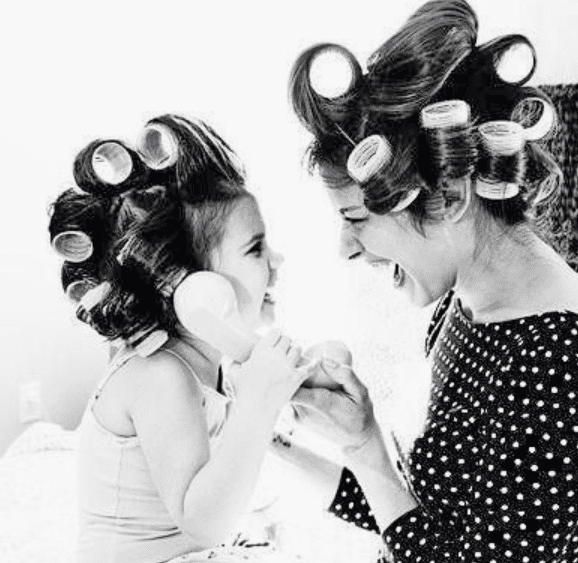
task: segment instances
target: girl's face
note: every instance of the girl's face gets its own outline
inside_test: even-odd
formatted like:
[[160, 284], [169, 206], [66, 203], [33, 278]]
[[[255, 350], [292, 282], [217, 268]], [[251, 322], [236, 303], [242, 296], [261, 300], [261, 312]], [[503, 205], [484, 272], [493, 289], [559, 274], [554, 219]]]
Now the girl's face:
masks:
[[226, 277], [232, 284], [236, 293], [240, 315], [249, 328], [254, 329], [274, 323], [274, 303], [271, 292], [277, 278], [277, 269], [282, 262], [282, 256], [276, 253], [268, 246], [265, 234], [265, 227], [257, 203], [253, 197], [247, 196], [238, 201], [226, 220], [223, 238], [220, 245], [213, 253], [212, 262], [214, 271]]
[[458, 260], [452, 240], [443, 224], [429, 227], [423, 235], [416, 230], [407, 211], [379, 215], [369, 212], [363, 202], [363, 191], [353, 183], [348, 186], [337, 189], [328, 188], [328, 193], [334, 207], [343, 220], [340, 245], [340, 253], [345, 259], [363, 258], [372, 265], [384, 268], [393, 287], [404, 294], [416, 306], [423, 307], [435, 301], [452, 288], [456, 281]]

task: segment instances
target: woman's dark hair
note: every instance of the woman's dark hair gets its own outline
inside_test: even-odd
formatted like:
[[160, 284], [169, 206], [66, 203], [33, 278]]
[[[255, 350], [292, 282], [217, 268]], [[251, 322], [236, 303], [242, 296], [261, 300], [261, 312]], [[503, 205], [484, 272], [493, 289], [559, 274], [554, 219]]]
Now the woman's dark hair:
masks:
[[[387, 138], [392, 154], [386, 165], [369, 179], [360, 184], [367, 208], [374, 213], [383, 214], [393, 209], [409, 191], [419, 187], [420, 194], [407, 208], [419, 228], [426, 221], [434, 221], [444, 199], [448, 180], [469, 174], [475, 178], [489, 167], [500, 170], [496, 181], [508, 181], [512, 177], [520, 182], [520, 192], [514, 197], [497, 201], [479, 197], [480, 204], [492, 216], [509, 227], [536, 216], [536, 203], [540, 202], [543, 210], [556, 194], [560, 172], [552, 157], [535, 141], [526, 141], [522, 156], [490, 164], [481, 144], [477, 126], [489, 121], [514, 120], [526, 126], [536, 117], [537, 109], [552, 102], [541, 90], [525, 85], [535, 70], [535, 52], [528, 39], [520, 35], [508, 35], [476, 47], [478, 23], [475, 13], [465, 0], [431, 0], [416, 11], [399, 31], [378, 48], [368, 60], [367, 71], [355, 80], [353, 89], [326, 104], [320, 96], [313, 96], [309, 73], [312, 60], [321, 46], [312, 47], [301, 55], [294, 66], [290, 82], [290, 97], [297, 115], [315, 137], [308, 151], [309, 170], [318, 169], [330, 185], [338, 188], [356, 181], [348, 171], [347, 160], [355, 145], [368, 136], [379, 135]], [[470, 111], [469, 121], [458, 129], [427, 131], [421, 119], [422, 111], [436, 102], [459, 100], [466, 102]], [[533, 58], [532, 69], [517, 82], [508, 82], [500, 76], [499, 66], [506, 54], [521, 44], [529, 49]], [[326, 123], [332, 119], [336, 125], [331, 131]], [[347, 58], [355, 58], [347, 50]]]
[[[66, 292], [71, 284], [80, 281], [87, 282], [74, 287], [81, 289], [99, 288], [100, 296], [88, 304], [81, 299], [76, 315], [109, 340], [123, 339], [128, 341], [159, 328], [174, 336], [177, 331], [177, 321], [172, 303], [172, 290], [183, 274], [211, 268], [211, 252], [221, 241], [225, 222], [237, 201], [244, 197], [251, 197], [245, 186], [245, 173], [236, 155], [221, 137], [202, 121], [192, 121], [176, 115], [165, 115], [151, 120], [146, 126], [159, 127], [175, 140], [175, 157], [168, 167], [149, 169], [143, 156], [119, 141], [109, 141], [125, 148], [134, 162], [131, 175], [115, 186], [105, 182], [94, 171], [94, 150], [104, 142], [96, 141], [79, 153], [74, 164], [75, 176], [82, 189], [70, 189], [61, 194], [52, 206], [49, 229], [52, 240], [60, 233], [74, 231], [88, 234], [92, 243], [92, 255], [79, 264], [64, 263], [62, 275], [63, 288]], [[78, 289], [72, 292], [73, 299], [80, 299]]]

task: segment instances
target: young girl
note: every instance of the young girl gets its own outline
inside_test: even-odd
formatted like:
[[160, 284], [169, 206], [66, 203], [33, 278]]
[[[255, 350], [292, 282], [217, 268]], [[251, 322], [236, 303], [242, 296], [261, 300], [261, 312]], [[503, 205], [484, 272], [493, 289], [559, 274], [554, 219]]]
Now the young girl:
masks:
[[301, 351], [289, 338], [273, 330], [257, 344], [249, 359], [239, 367], [234, 389], [220, 368], [221, 353], [185, 330], [177, 321], [171, 298], [175, 288], [188, 273], [209, 269], [226, 277], [235, 288], [242, 320], [252, 329], [274, 321], [274, 303], [271, 294], [282, 258], [268, 246], [263, 221], [255, 198], [246, 190], [243, 170], [229, 146], [204, 123], [169, 115], [150, 120], [138, 142], [138, 153], [119, 141], [95, 141], [78, 155], [73, 169], [79, 189], [66, 190], [56, 201], [49, 226], [54, 247], [66, 257], [62, 281], [70, 297], [79, 300], [77, 315], [119, 348], [105, 377], [90, 400], [80, 428], [79, 471], [80, 532], [78, 551], [78, 563], [161, 563], [188, 554], [194, 554], [222, 543], [233, 530], [247, 507], [279, 412], [310, 372], [309, 366], [296, 368]]

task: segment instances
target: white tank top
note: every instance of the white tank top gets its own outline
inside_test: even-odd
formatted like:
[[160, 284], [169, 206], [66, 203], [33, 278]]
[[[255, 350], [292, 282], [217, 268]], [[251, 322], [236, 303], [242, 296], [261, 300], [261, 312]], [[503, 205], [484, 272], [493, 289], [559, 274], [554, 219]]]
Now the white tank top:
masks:
[[[95, 417], [92, 407], [112, 375], [135, 354], [121, 355], [118, 360], [111, 362], [106, 375], [89, 401], [81, 423], [78, 456], [79, 533], [77, 557], [78, 563], [160, 563], [193, 550], [192, 540], [175, 525], [155, 487], [138, 436], [121, 437], [104, 428]], [[170, 350], [162, 350], [178, 358], [187, 368], [198, 383], [204, 395], [203, 406], [206, 416], [211, 452], [219, 440], [229, 407], [234, 397], [233, 387], [226, 378], [222, 378], [223, 394], [205, 385], [181, 356]]]

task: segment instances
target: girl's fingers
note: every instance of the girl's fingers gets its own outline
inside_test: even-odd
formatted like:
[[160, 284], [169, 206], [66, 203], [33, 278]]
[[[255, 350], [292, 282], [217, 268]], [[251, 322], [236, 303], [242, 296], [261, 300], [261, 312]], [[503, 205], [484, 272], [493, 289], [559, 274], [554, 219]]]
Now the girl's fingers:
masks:
[[261, 342], [264, 346], [273, 347], [277, 345], [282, 337], [282, 333], [277, 329], [272, 329], [262, 338]]
[[288, 353], [292, 343], [290, 339], [286, 336], [281, 335], [275, 347], [279, 349], [281, 351], [286, 354]]

